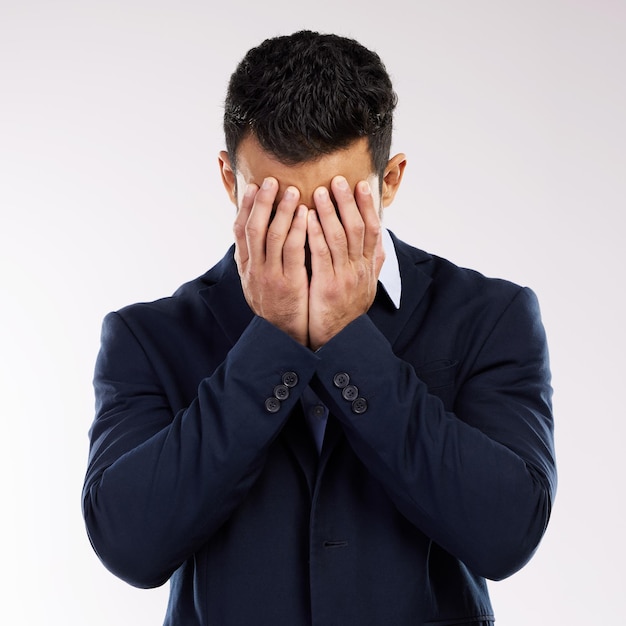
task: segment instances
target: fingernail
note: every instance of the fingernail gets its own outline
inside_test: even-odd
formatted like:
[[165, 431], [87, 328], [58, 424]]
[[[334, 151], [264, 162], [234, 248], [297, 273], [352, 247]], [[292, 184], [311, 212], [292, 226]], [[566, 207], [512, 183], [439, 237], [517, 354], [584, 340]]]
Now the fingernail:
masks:
[[324, 187], [319, 187], [315, 192], [316, 196], [320, 199], [324, 199], [328, 197], [328, 192], [326, 188]]
[[284, 197], [286, 199], [292, 199], [296, 197], [296, 193], [294, 188], [293, 187], [289, 187], [285, 190]]
[[340, 176], [339, 175], [336, 179], [336, 184], [338, 188], [345, 190], [349, 188], [347, 181], [344, 177]]
[[255, 189], [255, 185], [253, 184], [248, 184], [246, 187], [245, 191], [245, 195], [249, 197], [250, 196], [254, 195]]
[[362, 181], [360, 184], [360, 191], [364, 194], [369, 194], [371, 193], [371, 189], [369, 183], [366, 181]]
[[265, 178], [263, 182], [262, 188], [267, 190], [273, 187], [273, 179], [269, 178]]

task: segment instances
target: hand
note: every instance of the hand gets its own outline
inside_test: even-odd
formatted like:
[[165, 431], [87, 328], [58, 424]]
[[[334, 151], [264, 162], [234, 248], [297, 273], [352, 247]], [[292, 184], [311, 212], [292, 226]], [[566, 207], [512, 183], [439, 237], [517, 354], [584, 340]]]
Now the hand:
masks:
[[365, 180], [358, 183], [353, 194], [345, 178], [337, 175], [331, 182], [331, 190], [337, 203], [338, 216], [328, 190], [321, 186], [314, 191], [315, 209], [308, 212], [307, 229], [308, 239], [311, 255], [311, 278], [309, 292], [308, 331], [310, 348], [317, 350], [352, 321], [367, 311], [375, 299], [378, 277], [384, 258], [381, 221], [369, 185]]
[[278, 182], [273, 178], [266, 178], [260, 189], [255, 185], [248, 185], [240, 206], [233, 228], [236, 246], [235, 257], [245, 298], [253, 311], [288, 334], [301, 344], [308, 345], [308, 276], [305, 264], [305, 245], [307, 229], [307, 207], [299, 204], [300, 193], [296, 187], [288, 187], [278, 203], [273, 220], [272, 213], [278, 190]]

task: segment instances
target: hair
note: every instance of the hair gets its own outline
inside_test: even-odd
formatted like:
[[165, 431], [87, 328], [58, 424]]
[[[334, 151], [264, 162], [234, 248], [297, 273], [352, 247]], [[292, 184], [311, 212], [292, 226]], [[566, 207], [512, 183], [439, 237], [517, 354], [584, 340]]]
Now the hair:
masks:
[[224, 125], [225, 139], [232, 166], [236, 167], [237, 150], [242, 140], [252, 133], [263, 149], [285, 164], [292, 165], [303, 163], [347, 147], [357, 139], [367, 137], [374, 171], [382, 177], [389, 158], [392, 134], [393, 111], [397, 102], [390, 78], [379, 56], [352, 39], [309, 31], [301, 31], [290, 35], [267, 39], [247, 53], [230, 78], [225, 102]]

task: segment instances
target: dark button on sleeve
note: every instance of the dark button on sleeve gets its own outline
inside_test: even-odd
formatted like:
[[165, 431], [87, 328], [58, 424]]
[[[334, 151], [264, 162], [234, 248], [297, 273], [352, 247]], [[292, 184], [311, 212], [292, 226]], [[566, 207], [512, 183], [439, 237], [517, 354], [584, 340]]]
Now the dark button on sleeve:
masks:
[[270, 413], [275, 413], [279, 411], [281, 406], [280, 400], [275, 397], [266, 398], [265, 405], [266, 410]]
[[356, 400], [359, 394], [357, 386], [352, 385], [346, 385], [342, 390], [342, 397], [346, 400], [351, 401]]
[[284, 373], [282, 377], [282, 381], [285, 386], [289, 388], [292, 388], [296, 386], [299, 380], [297, 374], [294, 372], [289, 371]]
[[274, 388], [273, 392], [275, 397], [279, 400], [285, 400], [289, 397], [290, 393], [289, 388], [285, 385], [279, 384]]
[[338, 388], [342, 389], [346, 387], [349, 383], [350, 379], [349, 375], [343, 372], [341, 373], [336, 373], [333, 379], [333, 384]]
[[365, 413], [368, 407], [366, 399], [361, 396], [352, 402], [352, 412], [359, 415]]

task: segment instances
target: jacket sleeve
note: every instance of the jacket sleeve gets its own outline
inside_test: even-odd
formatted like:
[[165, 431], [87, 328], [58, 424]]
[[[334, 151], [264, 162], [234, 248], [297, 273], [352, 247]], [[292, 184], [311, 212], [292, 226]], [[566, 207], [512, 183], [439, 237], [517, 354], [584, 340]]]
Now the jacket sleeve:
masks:
[[[199, 384], [196, 398], [184, 409], [174, 414], [168, 403], [163, 385], [137, 339], [120, 314], [111, 314], [104, 320], [101, 347], [95, 370], [96, 416], [90, 432], [91, 444], [88, 468], [83, 491], [83, 511], [90, 540], [100, 559], [113, 573], [137, 587], [159, 586], [218, 529], [244, 497], [263, 467], [266, 451], [281, 429], [300, 394], [313, 374], [318, 358], [261, 318], [255, 317], [222, 364]], [[284, 373], [297, 371], [298, 381], [287, 399], [280, 402], [278, 412], [268, 412], [265, 403]], [[270, 365], [266, 354], [272, 354]]]
[[[505, 578], [524, 565], [534, 552], [546, 528], [556, 487], [550, 376], [545, 337], [534, 293], [521, 288], [488, 334], [469, 372], [458, 388], [453, 413], [446, 411], [441, 400], [430, 393], [411, 365], [396, 357], [387, 341], [366, 315], [354, 321], [318, 352], [321, 359], [315, 386], [340, 420], [351, 445], [369, 471], [380, 481], [401, 512], [420, 530], [479, 575], [493, 579]], [[333, 382], [335, 374], [345, 372], [368, 406], [355, 409]]]

